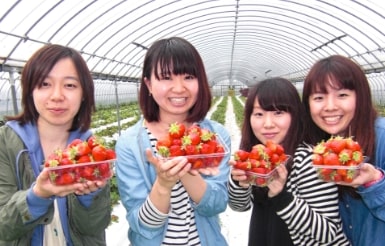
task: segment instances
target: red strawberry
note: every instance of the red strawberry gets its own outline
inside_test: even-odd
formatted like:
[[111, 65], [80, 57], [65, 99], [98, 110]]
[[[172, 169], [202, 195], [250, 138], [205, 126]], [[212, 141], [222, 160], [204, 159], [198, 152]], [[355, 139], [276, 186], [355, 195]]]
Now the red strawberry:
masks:
[[116, 159], [116, 152], [114, 150], [110, 149], [106, 149], [107, 159], [108, 160]]
[[169, 135], [172, 139], [176, 139], [181, 138], [184, 136], [185, 132], [186, 129], [184, 124], [175, 122], [171, 124], [168, 131]]
[[239, 149], [241, 150], [236, 150], [234, 153], [234, 160], [246, 161], [249, 157], [249, 152]]
[[57, 185], [67, 185], [75, 183], [75, 177], [73, 173], [68, 172], [64, 172], [54, 178], [54, 183]]
[[107, 159], [107, 155], [106, 148], [104, 146], [100, 145], [96, 146], [92, 149], [92, 157], [94, 161], [103, 161]]
[[211, 145], [208, 143], [202, 143], [200, 147], [200, 153], [203, 154], [213, 154], [215, 152], [216, 148], [216, 146], [212, 145]]
[[185, 150], [179, 145], [171, 145], [169, 149], [169, 155], [170, 157], [181, 156], [185, 155]]
[[77, 159], [76, 163], [87, 163], [92, 161], [90, 156], [88, 155], [83, 155], [85, 156], [81, 156]]
[[87, 180], [91, 181], [96, 180], [98, 176], [98, 172], [96, 171], [95, 170], [94, 165], [86, 165], [88, 166], [84, 166], [81, 171], [81, 178]]
[[112, 174], [111, 167], [110, 169], [110, 164], [108, 162], [105, 162], [98, 164], [98, 166], [97, 166], [100, 177], [105, 178], [110, 178]]

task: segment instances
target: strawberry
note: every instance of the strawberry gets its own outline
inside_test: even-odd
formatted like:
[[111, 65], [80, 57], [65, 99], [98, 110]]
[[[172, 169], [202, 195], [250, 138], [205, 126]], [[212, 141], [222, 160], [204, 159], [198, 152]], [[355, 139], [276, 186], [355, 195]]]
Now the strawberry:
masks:
[[90, 156], [88, 155], [82, 155], [84, 156], [80, 156], [76, 161], [76, 163], [87, 163], [92, 161]]
[[199, 151], [199, 147], [196, 145], [191, 144], [187, 145], [184, 145], [183, 147], [185, 151], [186, 155], [196, 155], [200, 153]]
[[342, 149], [339, 153], [338, 155], [339, 159], [339, 161], [343, 164], [344, 164], [350, 160], [351, 160], [353, 155], [353, 151], [349, 149]]
[[326, 153], [323, 157], [324, 163], [324, 165], [330, 165], [328, 166], [337, 165], [341, 165], [341, 162], [340, 162], [337, 154], [332, 152], [327, 154]]
[[185, 155], [185, 150], [180, 147], [182, 146], [178, 145], [171, 145], [169, 148], [169, 155], [170, 157], [181, 156]]
[[66, 172], [59, 175], [54, 178], [54, 183], [57, 185], [67, 185], [75, 183], [75, 177], [73, 173]]
[[204, 167], [203, 162], [204, 161], [200, 158], [196, 158], [198, 159], [193, 159], [190, 163], [192, 164], [192, 168], [195, 169], [203, 168]]
[[98, 145], [104, 145], [104, 143], [103, 139], [97, 136], [93, 135], [94, 136], [89, 137], [87, 141], [88, 145], [91, 149]]
[[208, 144], [210, 143], [205, 142], [201, 144], [200, 147], [200, 153], [203, 154], [213, 154], [215, 151], [216, 150], [216, 146], [212, 145]]
[[107, 159], [108, 160], [116, 159], [116, 152], [114, 150], [110, 149], [106, 149]]
[[103, 161], [107, 159], [107, 155], [106, 148], [104, 146], [100, 145], [93, 147], [92, 152], [91, 150], [93, 160], [97, 162], [99, 161]]
[[88, 142], [83, 141], [76, 144], [71, 147], [71, 151], [72, 149], [75, 155], [75, 158], [79, 158], [79, 157], [87, 155], [91, 153], [91, 149], [88, 144]]
[[315, 153], [313, 153], [312, 160], [314, 165], [323, 165], [323, 155]]
[[234, 154], [234, 160], [245, 161], [249, 158], [249, 152], [239, 149], [241, 150], [236, 150]]
[[91, 181], [96, 180], [96, 179], [98, 175], [98, 171], [95, 171], [95, 169], [93, 165], [86, 165], [88, 166], [84, 166], [81, 171], [81, 176], [83, 179]]
[[338, 136], [330, 139], [325, 143], [325, 146], [330, 150], [335, 153], [340, 153], [346, 146], [346, 142], [344, 138]]
[[201, 142], [200, 135], [198, 133], [194, 132], [191, 132], [187, 134], [188, 135], [183, 136], [182, 141], [182, 145], [197, 145]]
[[201, 132], [200, 137], [202, 142], [206, 142], [211, 140], [215, 140], [216, 137], [214, 133], [207, 129], [201, 129]]
[[98, 174], [99, 172], [100, 177], [105, 178], [110, 178], [112, 176], [112, 172], [110, 166], [111, 165], [107, 162], [103, 162], [103, 163], [98, 164], [97, 168], [98, 170]]
[[169, 136], [173, 139], [179, 139], [183, 137], [185, 133], [185, 125], [180, 123], [172, 123], [169, 128], [168, 130]]
[[165, 147], [169, 148], [171, 146], [172, 142], [171, 138], [168, 135], [167, 137], [160, 139], [157, 140], [156, 148], [158, 151], [160, 147]]

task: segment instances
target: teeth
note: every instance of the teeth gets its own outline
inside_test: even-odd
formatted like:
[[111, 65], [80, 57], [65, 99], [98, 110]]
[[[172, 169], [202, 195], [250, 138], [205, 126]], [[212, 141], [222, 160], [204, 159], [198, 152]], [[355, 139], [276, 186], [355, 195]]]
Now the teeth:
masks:
[[335, 123], [339, 121], [341, 117], [342, 116], [335, 116], [331, 117], [324, 117], [324, 120], [328, 123]]
[[171, 100], [170, 98], [171, 102], [177, 103], [181, 103], [185, 102], [186, 99], [184, 98], [171, 98]]

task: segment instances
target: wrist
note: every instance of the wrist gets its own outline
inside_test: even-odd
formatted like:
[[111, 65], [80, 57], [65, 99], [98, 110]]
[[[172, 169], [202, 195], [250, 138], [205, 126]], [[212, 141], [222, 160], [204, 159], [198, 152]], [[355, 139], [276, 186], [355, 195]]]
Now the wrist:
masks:
[[366, 188], [367, 188], [377, 183], [383, 179], [384, 178], [384, 174], [382, 170], [378, 169], [377, 169], [380, 174], [381, 175], [377, 176], [377, 178], [362, 185]]

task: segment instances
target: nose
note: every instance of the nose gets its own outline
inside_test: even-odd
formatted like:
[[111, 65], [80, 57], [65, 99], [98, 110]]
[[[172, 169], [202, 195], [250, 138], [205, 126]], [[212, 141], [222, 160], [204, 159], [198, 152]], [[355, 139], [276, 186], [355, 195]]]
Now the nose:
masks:
[[326, 101], [325, 110], [329, 110], [327, 111], [334, 110], [336, 107], [336, 102], [335, 98], [331, 95], [327, 95], [329, 96], [326, 96]]
[[178, 92], [184, 91], [185, 89], [185, 84], [184, 86], [185, 81], [184, 80], [184, 76], [180, 75], [173, 77], [173, 91]]
[[52, 89], [51, 99], [55, 101], [63, 100], [64, 97], [63, 90], [62, 86], [61, 86], [57, 84], [53, 86]]
[[272, 114], [271, 112], [267, 112], [265, 115], [264, 120], [264, 128], [270, 128], [274, 127], [274, 122], [271, 114]]

